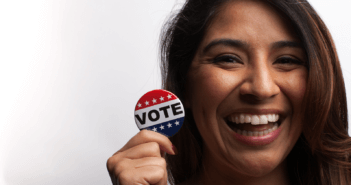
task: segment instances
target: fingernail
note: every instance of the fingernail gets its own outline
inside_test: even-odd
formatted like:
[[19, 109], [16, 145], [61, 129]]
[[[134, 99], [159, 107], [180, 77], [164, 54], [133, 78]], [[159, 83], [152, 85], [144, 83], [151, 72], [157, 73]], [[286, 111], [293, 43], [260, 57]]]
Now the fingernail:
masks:
[[168, 152], [167, 151], [164, 147], [160, 145], [160, 150], [164, 152]]
[[172, 144], [172, 149], [174, 153], [174, 155], [177, 155], [178, 153], [178, 151], [176, 147]]

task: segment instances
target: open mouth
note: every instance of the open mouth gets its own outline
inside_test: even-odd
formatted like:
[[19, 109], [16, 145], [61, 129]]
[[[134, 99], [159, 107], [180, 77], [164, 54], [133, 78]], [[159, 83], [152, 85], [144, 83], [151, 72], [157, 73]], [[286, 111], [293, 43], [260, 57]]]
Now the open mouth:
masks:
[[244, 114], [235, 114], [227, 117], [225, 120], [227, 124], [232, 130], [238, 134], [245, 136], [264, 136], [271, 133], [276, 130], [278, 129], [281, 124], [282, 120], [282, 116], [278, 114], [266, 114], [262, 115]]

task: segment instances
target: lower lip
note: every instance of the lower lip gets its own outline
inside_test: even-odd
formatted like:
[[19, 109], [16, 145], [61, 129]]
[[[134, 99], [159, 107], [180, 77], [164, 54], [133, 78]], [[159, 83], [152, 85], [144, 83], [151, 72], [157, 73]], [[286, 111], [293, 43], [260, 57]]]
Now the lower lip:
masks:
[[281, 129], [280, 125], [277, 129], [266, 135], [262, 136], [247, 136], [241, 135], [235, 132], [233, 134], [234, 138], [239, 141], [247, 145], [254, 146], [259, 146], [266, 145], [271, 143], [279, 136]]

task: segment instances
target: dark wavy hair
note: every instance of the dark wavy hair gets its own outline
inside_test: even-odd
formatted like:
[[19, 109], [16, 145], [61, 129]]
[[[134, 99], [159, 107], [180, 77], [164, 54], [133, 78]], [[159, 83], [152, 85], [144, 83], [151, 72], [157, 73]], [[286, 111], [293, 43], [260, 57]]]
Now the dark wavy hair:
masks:
[[[308, 80], [303, 103], [303, 132], [287, 158], [290, 179], [296, 184], [338, 185], [351, 183], [351, 166], [349, 154], [351, 150], [351, 140], [348, 134], [348, 125], [346, 95], [343, 77], [335, 46], [331, 36], [326, 26], [311, 5], [305, 0], [263, 0], [290, 20], [291, 24], [302, 43], [308, 59], [307, 67], [308, 71]], [[218, 8], [231, 0], [187, 0], [179, 12], [166, 22], [161, 37], [161, 60], [162, 82], [163, 88], [175, 93], [184, 102], [185, 87], [188, 70], [201, 41], [208, 26], [218, 12]], [[169, 181], [174, 185], [188, 180], [198, 173], [202, 166], [202, 139], [194, 122], [191, 110], [187, 109], [185, 122], [178, 134], [170, 138], [179, 151], [177, 156], [166, 156], [169, 174]]]

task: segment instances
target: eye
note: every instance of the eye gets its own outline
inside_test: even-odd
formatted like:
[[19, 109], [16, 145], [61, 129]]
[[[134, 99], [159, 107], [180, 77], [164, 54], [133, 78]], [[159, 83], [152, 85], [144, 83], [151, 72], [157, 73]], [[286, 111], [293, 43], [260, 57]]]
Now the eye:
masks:
[[278, 58], [275, 63], [287, 65], [304, 65], [305, 63], [297, 59], [290, 57], [285, 57], [287, 56], [279, 58]]
[[238, 57], [231, 55], [224, 55], [216, 57], [215, 57], [212, 62], [215, 63], [241, 63], [241, 61]]

